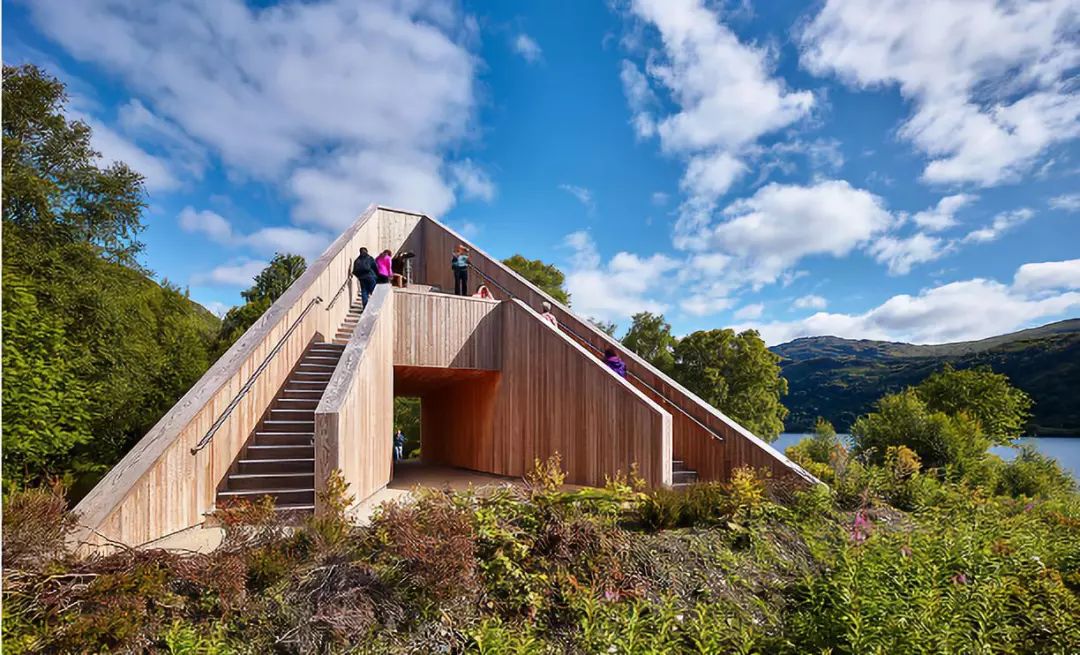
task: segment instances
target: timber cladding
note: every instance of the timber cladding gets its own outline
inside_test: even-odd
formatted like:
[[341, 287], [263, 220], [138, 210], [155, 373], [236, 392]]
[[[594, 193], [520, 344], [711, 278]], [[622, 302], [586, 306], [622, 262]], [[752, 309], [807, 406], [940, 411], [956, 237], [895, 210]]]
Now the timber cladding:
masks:
[[788, 477], [799, 483], [817, 483], [816, 479], [781, 453], [650, 365], [616, 340], [601, 332], [501, 263], [437, 221], [425, 217], [423, 221], [423, 255], [421, 264], [426, 283], [448, 289], [454, 286], [449, 264], [450, 252], [460, 243], [470, 248], [470, 261], [476, 270], [470, 271], [469, 287], [472, 292], [480, 283], [487, 284], [498, 300], [517, 298], [536, 310], [544, 300], [551, 304], [552, 312], [574, 340], [583, 345], [596, 357], [608, 347], [615, 349], [626, 363], [632, 384], [671, 414], [674, 456], [682, 460], [704, 480], [726, 480], [734, 468], [745, 466], [768, 470], [775, 477]]
[[409, 289], [397, 289], [395, 305], [399, 326], [394, 346], [394, 363], [398, 365], [495, 370], [500, 368], [502, 360], [502, 328], [498, 302], [479, 298], [460, 297], [439, 293], [416, 292]]
[[[200, 524], [215, 504], [215, 492], [281, 386], [311, 341], [329, 341], [347, 313], [355, 287], [350, 281], [351, 263], [362, 245], [374, 253], [384, 249], [421, 248], [421, 217], [369, 207], [205, 374], [120, 461], [73, 510], [79, 517], [80, 528], [73, 537], [73, 545], [89, 549], [115, 543], [136, 546]], [[193, 454], [192, 450], [265, 362], [262, 370], [205, 447]], [[279, 352], [266, 362], [272, 350], [280, 344]]]
[[389, 284], [378, 285], [346, 347], [315, 413], [315, 454], [316, 512], [322, 512], [325, 499], [323, 493], [331, 471], [339, 469], [355, 502], [361, 501], [386, 485], [390, 479], [392, 456], [394, 378], [393, 361], [395, 330], [394, 294]]

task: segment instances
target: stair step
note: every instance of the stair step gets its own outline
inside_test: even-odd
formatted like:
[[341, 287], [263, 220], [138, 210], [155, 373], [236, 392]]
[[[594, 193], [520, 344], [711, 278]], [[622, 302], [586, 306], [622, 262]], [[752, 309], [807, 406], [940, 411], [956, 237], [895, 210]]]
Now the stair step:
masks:
[[314, 394], [310, 394], [309, 397], [302, 397], [298, 398], [284, 397], [279, 398], [274, 402], [282, 409], [302, 410], [305, 409], [314, 410], [317, 406], [321, 396]]
[[266, 459], [244, 459], [238, 460], [238, 469], [241, 474], [258, 473], [314, 472], [314, 458], [268, 458]]
[[682, 483], [690, 484], [698, 481], [698, 476], [696, 471], [683, 470], [681, 471], [673, 471], [673, 483], [677, 484]]
[[301, 489], [297, 488], [267, 488], [265, 489], [228, 489], [217, 492], [218, 498], [226, 500], [237, 499], [256, 501], [264, 496], [270, 496], [278, 504], [314, 504], [315, 496], [314, 488]]
[[337, 354], [333, 355], [309, 355], [304, 356], [301, 361], [301, 365], [315, 364], [335, 367], [340, 358]]
[[305, 446], [312, 444], [314, 437], [314, 432], [256, 432], [254, 445], [258, 446], [271, 445], [282, 445]]
[[297, 379], [293, 378], [288, 380], [286, 390], [298, 390], [302, 389], [309, 390], [316, 390], [321, 393], [325, 387], [327, 382], [322, 380]]
[[298, 367], [298, 371], [322, 371], [326, 370], [333, 371], [336, 367], [336, 360], [332, 363], [314, 362], [307, 359], [301, 361]]
[[681, 460], [673, 460], [672, 464], [673, 468], [673, 471], [681, 471], [688, 470], [686, 466], [685, 461]]
[[305, 472], [265, 473], [243, 474], [228, 475], [228, 491], [254, 490], [270, 488], [281, 489], [294, 489], [305, 490], [314, 488], [314, 470]]
[[275, 421], [293, 421], [314, 422], [314, 409], [275, 408], [270, 409], [270, 420]]
[[282, 459], [309, 458], [313, 458], [314, 454], [314, 445], [309, 443], [308, 445], [269, 444], [265, 445], [254, 444], [247, 446], [247, 454], [253, 459], [267, 459], [273, 457], [278, 457]]
[[262, 432], [299, 432], [314, 433], [314, 421], [290, 420], [280, 420], [272, 419], [263, 421], [262, 425], [263, 429]]

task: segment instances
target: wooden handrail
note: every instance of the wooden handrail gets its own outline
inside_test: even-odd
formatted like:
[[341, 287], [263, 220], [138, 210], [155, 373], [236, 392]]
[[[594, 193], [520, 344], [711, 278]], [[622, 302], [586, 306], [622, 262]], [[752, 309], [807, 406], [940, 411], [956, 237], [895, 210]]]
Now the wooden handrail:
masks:
[[[627, 374], [640, 384], [650, 390], [666, 403], [674, 408], [719, 441], [725, 441], [724, 437], [689, 413], [679, 405], [665, 396], [665, 395], [628, 369]], [[559, 327], [596, 352], [602, 355], [603, 351], [589, 340], [576, 332], [573, 328], [556, 318]], [[468, 266], [475, 271], [510, 297], [515, 299], [524, 301], [470, 262]]]
[[287, 340], [314, 306], [322, 302], [320, 295], [312, 299], [293, 323], [248, 379], [220, 416], [214, 422], [207, 432], [191, 450], [191, 454], [194, 455], [207, 446], [235, 408], [252, 387], [259, 376], [284, 345]]

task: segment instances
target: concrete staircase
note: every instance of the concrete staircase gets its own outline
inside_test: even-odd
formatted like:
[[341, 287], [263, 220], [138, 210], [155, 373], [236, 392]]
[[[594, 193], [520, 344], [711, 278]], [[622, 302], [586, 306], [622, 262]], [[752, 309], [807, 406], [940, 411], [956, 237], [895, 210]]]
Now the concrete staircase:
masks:
[[672, 488], [677, 489], [684, 489], [698, 482], [698, 473], [694, 470], [688, 469], [684, 460], [673, 460]]
[[274, 498], [275, 510], [300, 514], [312, 514], [315, 504], [314, 413], [347, 343], [356, 327], [362, 310], [359, 301], [355, 301], [331, 343], [320, 342], [311, 344], [272, 402], [270, 408], [252, 434], [217, 493], [218, 507], [242, 500], [257, 502], [265, 495]]

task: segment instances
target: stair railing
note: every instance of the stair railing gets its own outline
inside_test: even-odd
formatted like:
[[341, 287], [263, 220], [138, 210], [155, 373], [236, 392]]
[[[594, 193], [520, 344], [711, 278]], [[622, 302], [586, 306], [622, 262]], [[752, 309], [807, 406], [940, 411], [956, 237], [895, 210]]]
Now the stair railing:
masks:
[[236, 395], [230, 402], [221, 415], [216, 419], [207, 432], [191, 450], [192, 455], [196, 454], [208, 445], [214, 436], [243, 398], [250, 390], [257, 379], [267, 367], [272, 360], [284, 346], [288, 339], [315, 305], [321, 303], [323, 298], [317, 296], [309, 302], [300, 315], [293, 322], [285, 333], [244, 384]]
[[[724, 441], [724, 437], [689, 413], [654, 387], [628, 369], [627, 374], [637, 382], [651, 391], [664, 402], [673, 407], [717, 440]], [[562, 330], [574, 337], [584, 345], [602, 355], [603, 351], [589, 340], [575, 331], [572, 327], [561, 321], [556, 317], [556, 321]], [[512, 298], [524, 301], [512, 292], [471, 263], [470, 267], [486, 280], [497, 287], [504, 293]]]
[[330, 311], [343, 291], [350, 285], [352, 279], [352, 275], [347, 275], [345, 280], [341, 286], [336, 292], [329, 303], [327, 305], [325, 309], [326, 311]]

